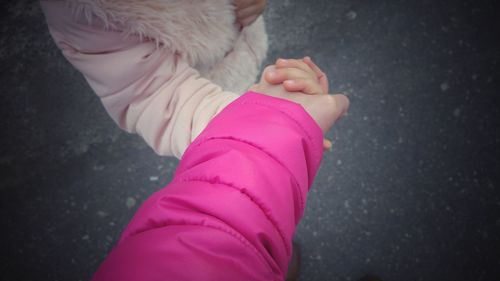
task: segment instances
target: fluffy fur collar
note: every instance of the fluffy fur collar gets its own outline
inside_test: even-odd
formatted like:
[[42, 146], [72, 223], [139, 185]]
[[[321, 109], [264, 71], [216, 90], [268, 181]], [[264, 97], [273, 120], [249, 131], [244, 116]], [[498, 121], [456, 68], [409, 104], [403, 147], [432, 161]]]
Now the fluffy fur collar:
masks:
[[234, 43], [238, 35], [238, 29], [235, 25], [234, 7], [229, 0], [99, 0], [65, 0], [71, 7], [74, 14], [83, 14], [90, 23], [94, 16], [103, 21], [106, 27], [121, 30], [126, 34], [134, 34], [154, 40], [161, 47], [166, 47], [184, 56], [192, 66], [203, 65], [213, 65], [223, 57]]

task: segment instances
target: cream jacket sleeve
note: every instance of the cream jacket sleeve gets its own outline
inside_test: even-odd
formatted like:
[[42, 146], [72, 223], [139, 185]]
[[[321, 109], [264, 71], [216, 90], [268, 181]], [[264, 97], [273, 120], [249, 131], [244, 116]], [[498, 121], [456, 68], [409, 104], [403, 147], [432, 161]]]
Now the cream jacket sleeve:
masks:
[[120, 32], [103, 28], [103, 24], [97, 18], [90, 24], [83, 20], [76, 19], [62, 2], [40, 1], [45, 14], [50, 33], [57, 45], [71, 64], [83, 74], [89, 84], [99, 97], [108, 113], [119, 126], [128, 132], [139, 134], [159, 155], [173, 155], [180, 158], [187, 147], [204, 128], [212, 118], [228, 104], [238, 97], [235, 93], [227, 92], [207, 79], [201, 77], [197, 71], [188, 65], [186, 59], [176, 53], [165, 48], [159, 48], [155, 42], [133, 35], [125, 36]]

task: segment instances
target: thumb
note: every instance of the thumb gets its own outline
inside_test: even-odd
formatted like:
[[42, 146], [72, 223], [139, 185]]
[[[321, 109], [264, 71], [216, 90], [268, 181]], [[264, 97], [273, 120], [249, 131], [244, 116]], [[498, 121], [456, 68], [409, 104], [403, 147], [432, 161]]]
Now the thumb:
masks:
[[324, 133], [328, 132], [334, 125], [347, 111], [349, 107], [349, 99], [345, 95], [341, 94], [336, 94], [332, 95], [321, 95], [315, 96], [318, 100], [310, 106], [309, 110], [308, 110], [321, 128]]
[[348, 110], [350, 105], [350, 101], [349, 100], [345, 95], [341, 94], [333, 94], [331, 96], [334, 101], [335, 107], [335, 112], [337, 113], [337, 117], [336, 115], [334, 123], [346, 114]]

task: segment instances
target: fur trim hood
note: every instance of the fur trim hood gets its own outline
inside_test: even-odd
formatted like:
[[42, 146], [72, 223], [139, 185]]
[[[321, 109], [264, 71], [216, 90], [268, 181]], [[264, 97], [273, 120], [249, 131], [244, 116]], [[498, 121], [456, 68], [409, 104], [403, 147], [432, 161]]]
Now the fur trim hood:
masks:
[[[202, 72], [203, 76], [212, 79], [221, 86], [230, 90], [244, 91], [254, 81], [261, 63], [265, 56], [267, 49], [267, 39], [262, 18], [240, 32], [239, 28], [235, 23], [234, 7], [231, 0], [75, 0], [63, 0], [69, 5], [75, 14], [83, 14], [90, 24], [94, 16], [103, 22], [106, 28], [121, 30], [126, 35], [133, 34], [154, 40], [159, 47], [169, 48], [187, 59], [188, 63]], [[248, 63], [248, 58], [241, 57], [251, 55], [252, 66], [233, 65], [243, 62]], [[245, 40], [246, 46], [241, 46], [241, 37], [250, 38], [252, 42]], [[231, 60], [224, 59], [233, 51]], [[211, 71], [216, 71], [223, 71], [223, 75]], [[227, 70], [232, 68], [236, 68], [234, 72]]]

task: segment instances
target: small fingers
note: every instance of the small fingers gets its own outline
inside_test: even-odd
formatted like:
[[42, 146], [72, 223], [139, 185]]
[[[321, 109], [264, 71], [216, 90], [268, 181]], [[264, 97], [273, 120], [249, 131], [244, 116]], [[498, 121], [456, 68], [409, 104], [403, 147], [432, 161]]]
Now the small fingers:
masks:
[[314, 71], [318, 78], [325, 75], [321, 70], [312, 60], [309, 56], [307, 56], [303, 58], [303, 62]]
[[[322, 85], [318, 82], [316, 77], [309, 72], [305, 71], [298, 67], [283, 68], [279, 68], [275, 67], [272, 71], [265, 72], [264, 77], [267, 82], [274, 85], [283, 83], [283, 85], [287, 91], [292, 92], [301, 92], [307, 94], [313, 95], [320, 94], [324, 93]], [[290, 65], [292, 64], [297, 65], [294, 61], [288, 64]]]
[[324, 93], [327, 94], [328, 94], [329, 90], [329, 85], [327, 76], [312, 60], [309, 56], [305, 56], [303, 60], [305, 64], [307, 64], [315, 73], [319, 80], [319, 81]]
[[268, 83], [274, 84], [278, 84], [282, 83], [286, 80], [309, 79], [312, 77], [306, 72], [300, 69], [296, 68], [281, 68], [279, 69], [275, 66], [273, 70], [267, 71], [264, 76]]
[[313, 69], [307, 64], [302, 60], [294, 59], [281, 59], [281, 58], [277, 60], [275, 64], [277, 68], [296, 68], [300, 69], [304, 71], [310, 75], [315, 77], [317, 76]]
[[283, 85], [285, 89], [289, 92], [301, 92], [306, 94], [313, 95], [320, 94], [322, 91], [321, 86], [313, 79], [308, 78], [310, 79], [303, 79], [287, 80], [283, 82]]

